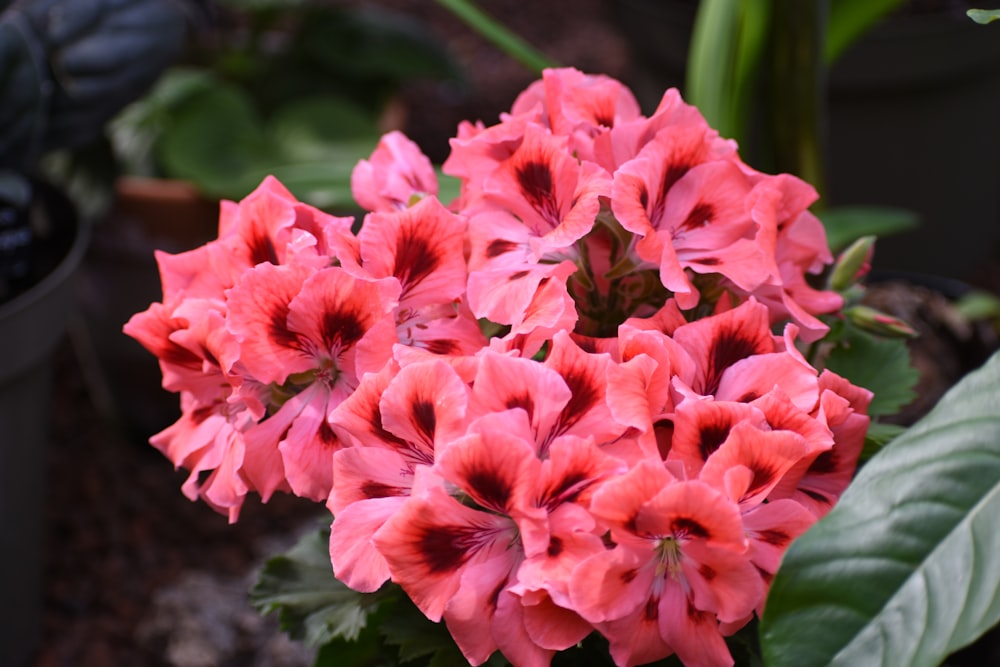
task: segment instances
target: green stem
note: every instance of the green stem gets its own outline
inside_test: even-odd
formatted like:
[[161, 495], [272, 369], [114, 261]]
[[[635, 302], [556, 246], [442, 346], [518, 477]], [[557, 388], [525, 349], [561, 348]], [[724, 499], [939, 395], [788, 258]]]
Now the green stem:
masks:
[[436, 0], [439, 4], [447, 9], [478, 33], [512, 58], [539, 75], [543, 69], [558, 67], [558, 63], [544, 55], [518, 36], [510, 31], [494, 19], [466, 0]]
[[829, 0], [774, 0], [770, 61], [771, 71], [770, 103], [764, 115], [770, 119], [773, 135], [774, 171], [793, 173], [810, 183], [822, 194], [825, 188], [824, 162], [825, 150], [827, 64], [824, 57], [826, 30], [829, 13]]

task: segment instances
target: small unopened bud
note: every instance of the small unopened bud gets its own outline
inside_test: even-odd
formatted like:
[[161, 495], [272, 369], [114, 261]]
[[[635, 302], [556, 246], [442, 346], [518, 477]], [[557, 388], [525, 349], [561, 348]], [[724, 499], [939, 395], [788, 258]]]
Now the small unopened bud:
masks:
[[848, 320], [863, 330], [883, 336], [902, 338], [909, 338], [916, 337], [917, 333], [912, 327], [902, 320], [865, 305], [856, 305], [845, 309], [844, 314]]
[[858, 239], [839, 255], [830, 276], [829, 284], [831, 289], [838, 292], [842, 292], [856, 283], [870, 271], [876, 236], [863, 236]]

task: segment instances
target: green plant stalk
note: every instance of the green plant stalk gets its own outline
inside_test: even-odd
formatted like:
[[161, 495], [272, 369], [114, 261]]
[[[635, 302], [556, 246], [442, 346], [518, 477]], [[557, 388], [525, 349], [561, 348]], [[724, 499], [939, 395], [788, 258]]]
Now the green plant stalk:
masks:
[[450, 11], [474, 30], [516, 61], [538, 74], [544, 69], [558, 67], [558, 63], [544, 55], [521, 38], [466, 0], [435, 0], [442, 6]]
[[825, 41], [829, 12], [829, 0], [773, 0], [769, 64], [770, 68], [770, 94], [764, 118], [771, 124], [774, 151], [772, 168], [777, 172], [790, 172], [809, 182], [822, 194], [825, 188], [825, 147], [827, 68], [825, 57]]
[[708, 121], [722, 136], [735, 139], [741, 146], [746, 144], [748, 129], [753, 113], [758, 74], [768, 35], [772, 0], [703, 0], [699, 7], [693, 31], [686, 76], [685, 97], [701, 111]]

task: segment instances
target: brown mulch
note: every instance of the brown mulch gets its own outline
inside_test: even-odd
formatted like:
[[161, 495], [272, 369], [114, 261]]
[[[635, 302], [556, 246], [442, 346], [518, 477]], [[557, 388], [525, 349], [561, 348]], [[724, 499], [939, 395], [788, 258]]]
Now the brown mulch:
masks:
[[154, 643], [145, 645], [137, 640], [138, 625], [148, 619], [155, 592], [192, 570], [242, 577], [260, 562], [259, 543], [265, 536], [287, 534], [323, 509], [291, 496], [276, 496], [270, 503], [248, 502], [238, 523], [232, 525], [206, 505], [189, 501], [179, 491], [186, 474], [174, 471], [171, 464], [148, 444], [127, 436], [103, 420], [91, 404], [76, 356], [68, 343], [60, 348], [57, 359], [48, 468], [44, 627], [38, 667], [102, 667], [116, 665], [165, 665]]

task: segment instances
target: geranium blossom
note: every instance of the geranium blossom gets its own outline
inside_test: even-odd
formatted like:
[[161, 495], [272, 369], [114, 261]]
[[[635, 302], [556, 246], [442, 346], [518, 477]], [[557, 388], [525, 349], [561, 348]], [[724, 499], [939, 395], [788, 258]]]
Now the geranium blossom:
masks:
[[221, 204], [219, 239], [186, 254], [158, 254], [164, 297], [126, 324], [127, 331], [160, 359], [164, 387], [180, 394], [181, 418], [151, 441], [188, 476], [182, 491], [236, 520], [246, 496], [288, 492], [325, 503], [334, 516], [329, 547], [332, 575], [357, 591], [372, 592], [392, 581], [431, 621], [445, 623], [468, 662], [481, 665], [497, 650], [518, 667], [541, 667], [594, 632], [605, 636], [616, 665], [637, 665], [675, 654], [687, 665], [732, 665], [726, 639], [763, 611], [768, 586], [788, 545], [831, 508], [850, 480], [865, 438], [871, 393], [812, 365], [801, 350], [828, 332], [822, 316], [838, 312], [843, 299], [813, 281], [832, 260], [821, 223], [808, 210], [817, 192], [794, 176], [758, 173], [672, 89], [646, 118], [629, 90], [613, 78], [554, 68], [525, 90], [496, 124], [462, 122], [443, 170], [462, 181], [457, 201], [440, 203], [433, 167], [417, 146], [399, 132], [388, 133], [352, 174], [354, 197], [365, 212], [355, 235], [353, 219], [333, 216], [299, 202], [273, 177], [242, 201]]

